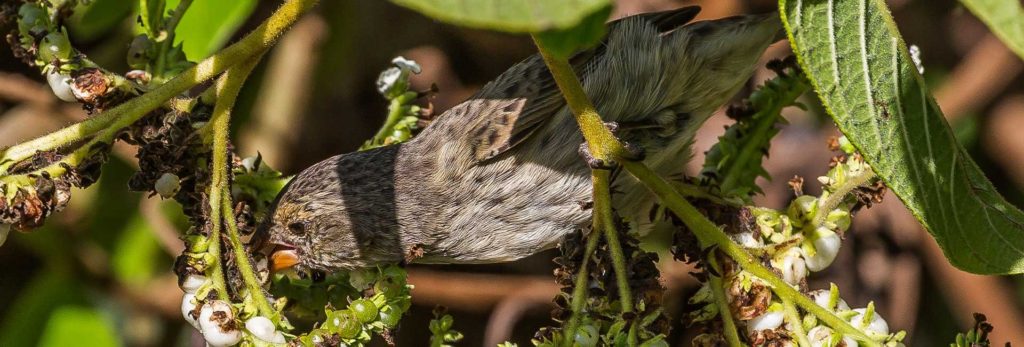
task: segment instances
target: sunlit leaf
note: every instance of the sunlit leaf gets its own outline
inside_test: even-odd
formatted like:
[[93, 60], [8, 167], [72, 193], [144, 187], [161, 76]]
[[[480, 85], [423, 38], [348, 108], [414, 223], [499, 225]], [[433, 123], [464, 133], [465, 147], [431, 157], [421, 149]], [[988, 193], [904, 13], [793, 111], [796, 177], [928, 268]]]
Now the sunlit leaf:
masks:
[[961, 0], [962, 4], [978, 17], [1012, 50], [1020, 57], [1024, 60], [1024, 6], [1020, 0]]
[[574, 27], [588, 16], [612, 6], [610, 0], [560, 0], [556, 1], [538, 0], [475, 0], [471, 1], [453, 0], [391, 0], [394, 2], [445, 22], [470, 27], [522, 33], [566, 29]]
[[1001, 197], [957, 141], [912, 61], [884, 0], [840, 1], [812, 0], [781, 0], [782, 16], [790, 35], [792, 45], [808, 77], [839, 127], [876, 171], [937, 240], [952, 264], [966, 271], [988, 274], [1024, 273], [1024, 214]]
[[[194, 0], [182, 18], [175, 31], [175, 45], [181, 44], [188, 60], [193, 61], [198, 61], [207, 57], [226, 44], [233, 34], [245, 21], [256, 7], [257, 0], [233, 0], [229, 1], [217, 0]], [[180, 0], [168, 0], [167, 9], [174, 9]]]
[[113, 250], [111, 262], [114, 274], [121, 282], [131, 285], [141, 285], [153, 277], [160, 259], [163, 255], [160, 245], [149, 225], [139, 214], [135, 214], [123, 231]]

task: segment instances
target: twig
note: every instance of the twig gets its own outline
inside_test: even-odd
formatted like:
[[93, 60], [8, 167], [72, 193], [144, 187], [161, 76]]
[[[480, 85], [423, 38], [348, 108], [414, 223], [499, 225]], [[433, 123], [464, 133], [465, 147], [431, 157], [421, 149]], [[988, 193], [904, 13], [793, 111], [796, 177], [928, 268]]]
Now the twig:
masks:
[[[601, 235], [597, 230], [599, 226], [595, 224], [594, 229], [586, 236], [587, 240], [582, 261], [581, 260], [579, 271], [575, 279], [570, 305], [572, 314], [563, 331], [566, 335], [575, 333], [579, 326], [583, 312], [582, 313], [587, 297], [587, 291], [589, 279], [589, 266], [590, 260], [596, 249]], [[563, 346], [571, 346], [573, 340], [567, 338], [563, 340]]]
[[183, 72], [153, 90], [84, 121], [72, 125], [39, 138], [8, 148], [0, 153], [0, 174], [4, 174], [10, 165], [28, 158], [38, 151], [51, 150], [89, 137], [109, 127], [127, 126], [151, 111], [156, 109], [172, 98], [205, 81], [216, 76], [232, 66], [248, 59], [264, 51], [306, 11], [315, 4], [317, 0], [289, 0], [264, 22], [241, 40]]
[[181, 0], [171, 16], [164, 26], [163, 30], [166, 34], [165, 38], [160, 47], [157, 58], [157, 63], [152, 74], [155, 76], [162, 76], [166, 65], [166, 55], [173, 45], [176, 27], [192, 2], [194, 0]]

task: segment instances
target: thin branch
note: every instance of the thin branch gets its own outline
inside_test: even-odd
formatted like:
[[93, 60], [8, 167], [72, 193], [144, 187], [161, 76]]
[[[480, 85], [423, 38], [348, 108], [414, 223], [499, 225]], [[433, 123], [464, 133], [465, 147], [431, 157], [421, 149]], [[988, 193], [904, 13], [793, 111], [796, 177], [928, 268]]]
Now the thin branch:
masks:
[[7, 168], [14, 163], [27, 159], [37, 152], [55, 149], [91, 136], [109, 127], [115, 127], [119, 129], [132, 123], [149, 112], [156, 109], [172, 98], [177, 96], [195, 86], [218, 75], [230, 67], [261, 53], [274, 44], [277, 38], [295, 22], [300, 15], [312, 7], [318, 0], [289, 0], [264, 22], [241, 40], [179, 74], [169, 81], [150, 91], [89, 119], [72, 125], [39, 138], [0, 151], [0, 174], [5, 173]]

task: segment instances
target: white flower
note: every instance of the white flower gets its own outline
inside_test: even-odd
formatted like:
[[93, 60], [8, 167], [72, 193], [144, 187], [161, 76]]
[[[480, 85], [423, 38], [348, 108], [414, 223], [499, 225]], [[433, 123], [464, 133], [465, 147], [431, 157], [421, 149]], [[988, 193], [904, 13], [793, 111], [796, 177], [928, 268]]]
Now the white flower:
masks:
[[784, 321], [784, 315], [782, 311], [767, 311], [761, 315], [752, 319], [747, 322], [747, 329], [748, 333], [752, 333], [756, 331], [765, 330], [773, 330], [781, 326]]
[[163, 173], [154, 184], [154, 189], [161, 197], [166, 199], [174, 196], [180, 190], [180, 180], [177, 175], [170, 173]]
[[245, 322], [245, 327], [252, 335], [261, 340], [273, 343], [284, 344], [286, 341], [282, 333], [276, 330], [276, 328], [270, 319], [262, 316], [256, 316], [249, 319]]
[[241, 331], [236, 328], [233, 323], [234, 319], [233, 313], [229, 304], [220, 300], [210, 300], [201, 308], [200, 312], [199, 321], [200, 329], [208, 345], [214, 347], [224, 347], [236, 345], [241, 340], [242, 336]]
[[71, 76], [54, 71], [47, 74], [47, 80], [50, 87], [54, 94], [61, 100], [69, 102], [76, 102], [77, 100], [71, 88]]
[[858, 314], [849, 320], [851, 324], [863, 331], [881, 335], [885, 335], [889, 333], [889, 328], [887, 322], [876, 312], [872, 312], [869, 322], [865, 322], [865, 316], [867, 312], [867, 308], [860, 308], [852, 310], [858, 313]]
[[376, 83], [378, 91], [382, 94], [387, 95], [395, 86], [401, 77], [402, 75], [402, 70], [396, 67], [392, 67], [383, 71], [379, 76]]
[[[838, 345], [839, 340], [841, 335], [837, 334], [828, 327], [824, 326], [817, 326], [808, 331], [807, 337], [812, 347], [832, 347]], [[853, 338], [842, 336], [841, 341], [845, 343], [845, 347], [858, 347], [858, 343]]]
[[917, 68], [919, 73], [923, 75], [925, 70], [922, 61], [921, 55], [921, 51], [919, 47], [915, 45], [910, 45], [909, 50], [910, 55], [912, 60]]
[[776, 257], [772, 262], [773, 267], [779, 269], [782, 273], [784, 281], [792, 285], [799, 285], [803, 279], [805, 279], [808, 273], [808, 267], [800, 249], [796, 247], [791, 247], [779, 256]]
[[421, 74], [421, 69], [420, 65], [413, 60], [407, 59], [401, 56], [393, 58], [392, 62], [395, 66], [403, 70], [410, 71], [416, 74]]
[[[835, 259], [840, 249], [841, 241], [840, 236], [828, 228], [820, 227], [815, 230], [815, 234], [808, 236], [812, 239], [813, 249], [813, 255], [805, 256], [806, 265], [808, 269], [815, 272], [820, 271], [828, 267]], [[812, 252], [804, 250], [806, 255]]]

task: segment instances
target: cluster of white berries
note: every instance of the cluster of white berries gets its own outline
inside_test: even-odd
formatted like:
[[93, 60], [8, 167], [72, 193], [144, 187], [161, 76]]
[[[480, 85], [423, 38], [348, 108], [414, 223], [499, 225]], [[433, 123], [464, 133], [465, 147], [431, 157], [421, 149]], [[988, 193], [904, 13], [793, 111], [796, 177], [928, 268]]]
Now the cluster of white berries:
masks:
[[[816, 304], [830, 311], [846, 321], [873, 340], [882, 343], [888, 347], [904, 347], [902, 340], [905, 334], [901, 332], [890, 334], [889, 326], [883, 317], [875, 311], [873, 303], [869, 303], [867, 307], [853, 309], [839, 296], [838, 289], [833, 283], [832, 288], [813, 291], [808, 294]], [[838, 346], [855, 347], [859, 345], [857, 340], [836, 331], [828, 326], [820, 325], [818, 320], [814, 315], [808, 314], [802, 318], [803, 331], [806, 331], [806, 338], [812, 347], [833, 347]], [[759, 331], [770, 331], [783, 328], [792, 332], [792, 327], [786, 326], [782, 304], [772, 301], [766, 312], [748, 321], [747, 326], [748, 334], [755, 334]]]
[[[234, 346], [247, 337], [239, 327], [237, 323], [235, 311], [230, 303], [222, 300], [213, 299], [199, 300], [197, 294], [201, 292], [209, 293], [211, 281], [202, 275], [189, 274], [182, 283], [181, 287], [184, 292], [181, 309], [184, 319], [201, 332], [208, 346], [215, 347]], [[248, 335], [266, 344], [283, 344], [287, 342], [284, 335], [269, 318], [257, 315], [245, 320], [244, 329]], [[195, 315], [198, 307], [198, 316]]]

